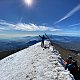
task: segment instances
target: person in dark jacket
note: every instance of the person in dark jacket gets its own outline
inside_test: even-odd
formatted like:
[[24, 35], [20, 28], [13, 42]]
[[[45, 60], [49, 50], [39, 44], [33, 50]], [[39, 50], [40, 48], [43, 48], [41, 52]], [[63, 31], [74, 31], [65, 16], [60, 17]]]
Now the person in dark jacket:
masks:
[[73, 75], [75, 80], [80, 80], [80, 68], [77, 64], [77, 62], [78, 61], [74, 60], [73, 59], [70, 55], [66, 61], [65, 60], [66, 65], [65, 63], [65, 69], [68, 69], [72, 75]]
[[67, 69], [68, 64], [71, 64], [73, 59], [70, 55], [64, 62], [65, 65], [65, 69]]
[[79, 68], [77, 64], [77, 61], [72, 60], [72, 62], [68, 64], [67, 63], [65, 69], [68, 69], [72, 75], [73, 75], [75, 80], [80, 80]]
[[42, 36], [39, 35], [39, 37], [40, 37], [42, 41], [41, 42], [41, 47], [44, 47], [44, 40], [47, 39], [44, 35]]

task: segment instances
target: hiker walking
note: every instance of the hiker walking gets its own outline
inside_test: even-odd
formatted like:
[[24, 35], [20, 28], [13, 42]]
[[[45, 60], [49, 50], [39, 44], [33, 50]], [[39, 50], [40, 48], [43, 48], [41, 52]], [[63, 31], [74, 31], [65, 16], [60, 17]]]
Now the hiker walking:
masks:
[[44, 40], [47, 39], [44, 35], [42, 36], [39, 35], [39, 37], [40, 37], [42, 41], [41, 42], [41, 47], [44, 47]]

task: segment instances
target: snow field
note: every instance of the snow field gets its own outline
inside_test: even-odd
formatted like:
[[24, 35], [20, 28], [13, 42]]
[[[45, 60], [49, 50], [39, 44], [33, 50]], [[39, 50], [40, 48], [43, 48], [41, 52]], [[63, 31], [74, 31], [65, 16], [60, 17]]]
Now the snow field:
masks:
[[[58, 52], [55, 48], [53, 52], [53, 48], [51, 45], [49, 49], [48, 48], [43, 50], [40, 45], [42, 43], [38, 43], [34, 45], [29, 47], [29, 48], [23, 50], [13, 54], [7, 57], [0, 61], [0, 80], [74, 80], [72, 75], [68, 72], [70, 71], [65, 70], [62, 64], [61, 65], [62, 61], [62, 60], [60, 56], [59, 51]], [[50, 43], [46, 41], [46, 43], [45, 41], [46, 46], [50, 46], [48, 44]]]

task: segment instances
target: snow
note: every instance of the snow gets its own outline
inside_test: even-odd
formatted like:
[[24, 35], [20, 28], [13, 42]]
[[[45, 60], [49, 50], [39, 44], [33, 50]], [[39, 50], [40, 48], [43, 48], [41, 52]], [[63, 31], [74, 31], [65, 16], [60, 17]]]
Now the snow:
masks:
[[[67, 69], [66, 71], [61, 63], [62, 63], [62, 60], [59, 53], [55, 48], [54, 51], [52, 46], [50, 46], [49, 50], [48, 48], [46, 49], [41, 48], [40, 44], [41, 44], [40, 42], [32, 46], [30, 46], [30, 47], [18, 52], [11, 55], [7, 57], [0, 61], [0, 80], [74, 80], [73, 77]], [[45, 41], [46, 46], [49, 46], [49, 42], [47, 41]]]

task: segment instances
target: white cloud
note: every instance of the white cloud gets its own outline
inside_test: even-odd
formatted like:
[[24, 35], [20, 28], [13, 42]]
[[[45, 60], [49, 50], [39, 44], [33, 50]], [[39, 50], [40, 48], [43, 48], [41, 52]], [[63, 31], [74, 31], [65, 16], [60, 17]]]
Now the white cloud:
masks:
[[2, 20], [0, 20], [0, 25], [11, 26], [16, 26], [13, 24], [7, 23], [6, 21]]
[[1, 26], [0, 31], [8, 30], [9, 29], [3, 28]]
[[[61, 29], [58, 29], [46, 26], [38, 26], [35, 24], [30, 23], [30, 24], [21, 23], [15, 24], [7, 23], [6, 21], [2, 20], [0, 20], [0, 24], [1, 26], [5, 26], [5, 29], [11, 29], [23, 31], [57, 31]], [[4, 30], [4, 29], [3, 28], [3, 30]]]
[[80, 25], [80, 23], [75, 24], [69, 25], [70, 26], [75, 26]]
[[38, 26], [34, 24], [26, 24], [20, 23], [16, 25], [15, 28], [17, 30], [30, 31], [56, 31], [61, 29], [52, 28], [45, 26]]
[[67, 14], [62, 18], [55, 23], [56, 24], [68, 18], [78, 11], [80, 10], [80, 4], [79, 4]]

